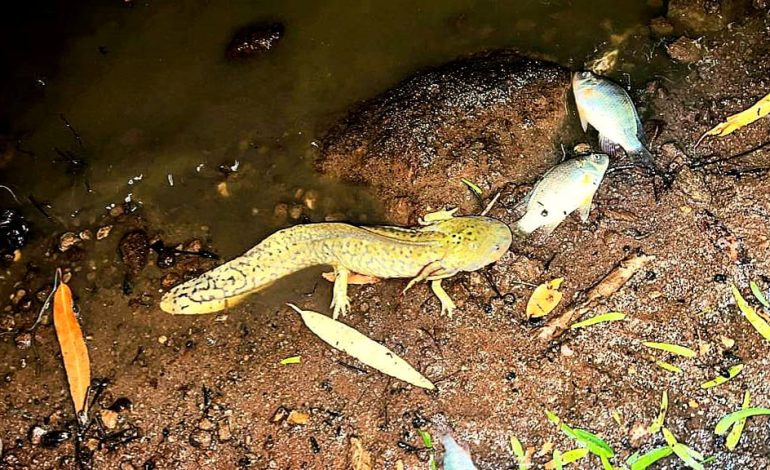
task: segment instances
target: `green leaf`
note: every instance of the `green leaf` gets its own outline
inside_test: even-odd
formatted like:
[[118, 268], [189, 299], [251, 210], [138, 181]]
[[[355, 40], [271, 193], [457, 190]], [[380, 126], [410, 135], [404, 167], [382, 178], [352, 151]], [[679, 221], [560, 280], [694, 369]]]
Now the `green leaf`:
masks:
[[604, 322], [616, 321], [626, 319], [626, 314], [619, 312], [609, 312], [609, 313], [598, 315], [588, 319], [578, 322], [577, 322], [570, 326], [570, 329], [576, 329], [585, 327], [593, 325]]
[[627, 462], [631, 470], [645, 470], [654, 463], [673, 454], [673, 449], [669, 446], [665, 446], [654, 449], [640, 456], [632, 462], [629, 458]]
[[693, 350], [689, 348], [678, 345], [668, 343], [658, 342], [644, 342], [643, 344], [648, 347], [665, 351], [674, 354], [690, 358], [693, 358], [697, 356], [697, 353]]
[[[733, 451], [736, 447], [741, 437], [746, 420], [746, 417], [737, 421], [728, 435], [726, 439], [726, 446], [728, 450]], [[750, 392], [747, 390], [744, 395], [744, 399], [742, 405], [742, 409], [748, 409], [750, 402]]]
[[596, 435], [583, 429], [575, 428], [573, 430], [576, 440], [583, 444], [588, 448], [590, 452], [600, 457], [611, 458], [615, 455], [614, 451], [606, 442]]
[[515, 436], [511, 436], [510, 440], [511, 444], [511, 448], [513, 453], [516, 458], [520, 470], [526, 470], [526, 466], [525, 462], [526, 458], [523, 447], [521, 443]]
[[427, 449], [431, 449], [433, 448], [431, 436], [429, 432], [422, 430], [417, 430], [420, 435], [422, 439], [424, 445]]
[[602, 456], [600, 459], [604, 470], [614, 470], [614, 468], [607, 458]]
[[675, 437], [667, 428], [663, 427], [662, 429], [663, 435], [667, 443], [670, 447], [673, 447], [678, 442]]
[[589, 453], [589, 449], [585, 448], [578, 448], [565, 452], [562, 456], [562, 463], [566, 465], [572, 463], [581, 459], [585, 457]]
[[694, 450], [685, 445], [681, 443], [678, 443], [672, 446], [673, 452], [686, 464], [690, 467], [697, 470], [703, 470], [704, 468], [703, 464], [695, 457], [699, 455], [702, 457], [702, 454], [696, 454]]
[[480, 187], [475, 184], [469, 180], [465, 178], [461, 178], [461, 181], [474, 193], [478, 196], [481, 196], [483, 192]]
[[557, 448], [553, 450], [553, 455], [554, 469], [557, 470], [563, 470], [563, 465], [560, 452]]
[[294, 357], [289, 357], [281, 360], [280, 363], [281, 365], [294, 364], [299, 364], [301, 361], [301, 356], [292, 356]]
[[756, 312], [744, 299], [735, 285], [731, 285], [732, 292], [738, 306], [741, 311], [754, 328], [767, 340], [770, 341], [770, 325], [756, 313]]
[[720, 375], [711, 380], [704, 383], [699, 386], [703, 389], [706, 389], [714, 387], [724, 383], [738, 375], [744, 368], [744, 364], [738, 364], [729, 368], [727, 376]]
[[668, 397], [667, 392], [668, 391], [664, 390], [661, 400], [660, 411], [657, 417], [649, 427], [648, 430], [651, 435], [659, 431], [663, 426], [668, 406]]
[[664, 361], [660, 360], [655, 360], [655, 364], [664, 369], [670, 372], [675, 373], [683, 373], [682, 369], [674, 365]]
[[770, 415], [770, 409], [766, 408], [756, 407], [754, 408], [746, 408], [729, 414], [723, 417], [717, 424], [715, 428], [715, 433], [718, 435], [722, 435], [726, 433], [730, 426], [739, 420], [753, 416], [762, 415]]
[[429, 464], [429, 466], [430, 470], [438, 470], [439, 468], [438, 463], [432, 454], [430, 457]]
[[770, 308], [770, 303], [765, 296], [762, 291], [754, 281], [750, 281], [750, 288], [753, 294], [758, 301], [766, 308]]
[[554, 424], [559, 425], [561, 421], [559, 417], [549, 410], [545, 410], [545, 413], [549, 421], [553, 423]]

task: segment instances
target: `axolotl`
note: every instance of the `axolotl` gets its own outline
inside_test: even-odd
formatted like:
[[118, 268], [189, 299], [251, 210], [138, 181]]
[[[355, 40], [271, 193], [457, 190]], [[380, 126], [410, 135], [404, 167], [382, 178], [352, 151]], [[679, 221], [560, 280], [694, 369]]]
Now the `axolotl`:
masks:
[[347, 293], [349, 281], [355, 276], [381, 279], [394, 278], [411, 278], [404, 292], [418, 282], [430, 281], [432, 290], [440, 301], [442, 314], [452, 315], [456, 306], [441, 285], [441, 281], [460, 272], [475, 271], [500, 259], [510, 246], [512, 239], [511, 231], [507, 225], [495, 219], [479, 216], [448, 217], [444, 218], [420, 227], [408, 228], [385, 226], [355, 226], [343, 223], [319, 223], [299, 225], [281, 230], [269, 236], [241, 256], [173, 288], [162, 297], [160, 307], [166, 312], [174, 314], [202, 314], [220, 311], [236, 304], [249, 294], [262, 290], [278, 279], [311, 266], [328, 265], [334, 268], [333, 296], [331, 305], [334, 319], [349, 312], [350, 302]]

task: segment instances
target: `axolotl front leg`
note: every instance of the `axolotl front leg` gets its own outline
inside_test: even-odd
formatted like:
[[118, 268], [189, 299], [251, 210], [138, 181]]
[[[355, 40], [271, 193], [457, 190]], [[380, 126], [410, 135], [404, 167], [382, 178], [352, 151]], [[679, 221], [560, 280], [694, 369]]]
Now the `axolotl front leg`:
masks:
[[349, 277], [352, 272], [343, 266], [334, 266], [334, 272], [335, 276], [333, 288], [333, 295], [330, 307], [333, 309], [333, 319], [337, 319], [340, 315], [344, 316], [350, 311], [350, 302], [347, 293]]
[[441, 314], [447, 314], [451, 319], [456, 306], [442, 286], [440, 282], [444, 279], [453, 276], [456, 272], [449, 272], [443, 267], [439, 261], [433, 261], [421, 269], [417, 276], [410, 280], [403, 292], [405, 292], [415, 284], [427, 280], [431, 280], [431, 289], [434, 293], [441, 303]]

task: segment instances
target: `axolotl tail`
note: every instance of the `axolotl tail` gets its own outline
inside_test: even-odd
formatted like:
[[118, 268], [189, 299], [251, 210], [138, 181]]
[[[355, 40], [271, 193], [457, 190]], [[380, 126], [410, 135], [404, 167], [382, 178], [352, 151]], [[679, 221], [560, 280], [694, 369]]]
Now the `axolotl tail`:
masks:
[[308, 237], [302, 225], [277, 232], [264, 240], [246, 253], [196, 278], [174, 287], [161, 298], [160, 306], [163, 311], [174, 314], [204, 314], [220, 311], [239, 303], [245, 296], [265, 288], [280, 278], [308, 267], [324, 263], [315, 256], [312, 237]]

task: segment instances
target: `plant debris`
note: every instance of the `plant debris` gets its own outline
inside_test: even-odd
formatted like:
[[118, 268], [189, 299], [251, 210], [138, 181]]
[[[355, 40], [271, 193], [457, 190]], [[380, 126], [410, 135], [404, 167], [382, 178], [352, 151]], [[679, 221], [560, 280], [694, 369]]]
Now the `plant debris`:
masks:
[[668, 399], [668, 395], [666, 390], [664, 390], [661, 399], [660, 411], [657, 417], [649, 427], [648, 430], [650, 434], [658, 433], [663, 426], [669, 403]]
[[682, 373], [683, 371], [682, 369], [677, 366], [674, 365], [662, 360], [655, 360], [654, 363], [658, 366], [670, 372], [675, 373]]
[[363, 363], [372, 367], [387, 375], [397, 378], [416, 386], [431, 390], [436, 386], [400, 357], [384, 346], [370, 339], [356, 330], [344, 324], [322, 314], [315, 312], [302, 310], [292, 304], [287, 305], [299, 313], [307, 327], [320, 338], [333, 347], [354, 357]]
[[[733, 425], [732, 429], [728, 435], [726, 439], [726, 446], [728, 450], [733, 451], [736, 447], [740, 439], [746, 422], [746, 417], [740, 419]], [[751, 396], [749, 391], [747, 390], [744, 395], [744, 399], [742, 405], [742, 410], [747, 410], [750, 406], [750, 402]]]
[[766, 308], [770, 308], [770, 303], [767, 299], [762, 291], [754, 281], [750, 281], [750, 288], [753, 294], [758, 301]]
[[515, 436], [511, 436], [510, 440], [511, 448], [512, 452], [516, 459], [518, 466], [519, 470], [527, 470], [527, 458], [521, 443]]
[[724, 435], [732, 425], [738, 421], [752, 416], [765, 415], [770, 415], [770, 408], [754, 407], [752, 408], [743, 408], [740, 410], [729, 414], [720, 419], [715, 428], [715, 433], [718, 435]]
[[563, 294], [558, 290], [563, 282], [564, 278], [557, 278], [541, 284], [535, 288], [528, 302], [526, 309], [526, 315], [528, 319], [535, 318], [539, 318], [547, 315], [557, 307], [562, 298]]
[[619, 312], [609, 312], [609, 313], [598, 315], [588, 319], [575, 323], [570, 326], [570, 329], [577, 329], [586, 327], [605, 322], [617, 321], [622, 320], [626, 318], [626, 314]]
[[671, 455], [675, 451], [669, 446], [656, 448], [642, 455], [634, 454], [625, 462], [630, 468], [630, 470], [646, 470], [651, 465], [662, 459]]
[[481, 196], [483, 192], [480, 187], [475, 184], [469, 180], [465, 178], [461, 178], [461, 182], [465, 184], [474, 194], [480, 197]]
[[706, 459], [703, 455], [686, 445], [678, 442], [674, 435], [665, 427], [662, 430], [665, 440], [674, 453], [687, 465], [692, 468], [698, 470], [703, 470], [704, 466], [703, 464]]
[[296, 364], [302, 363], [301, 362], [301, 357], [303, 356], [291, 356], [293, 357], [288, 357], [284, 359], [283, 359], [279, 362], [281, 365]]
[[703, 383], [700, 387], [703, 389], [708, 389], [722, 384], [733, 378], [739, 374], [743, 370], [744, 366], [743, 364], [738, 364], [730, 367], [727, 371], [727, 375], [720, 375], [709, 381]]
[[714, 136], [723, 137], [756, 121], [770, 114], [770, 92], [750, 107], [736, 114], [729, 116], [725, 120], [702, 135], [695, 144], [696, 148], [704, 138], [708, 136]]
[[741, 311], [754, 328], [767, 340], [770, 341], [770, 325], [761, 317], [757, 313], [746, 301], [742, 296], [740, 292], [734, 284], [730, 286], [737, 305]]
[[643, 342], [644, 345], [650, 348], [662, 350], [676, 355], [683, 356], [689, 358], [693, 358], [697, 356], [697, 353], [693, 350], [689, 348], [673, 344], [668, 343], [656, 342]]

